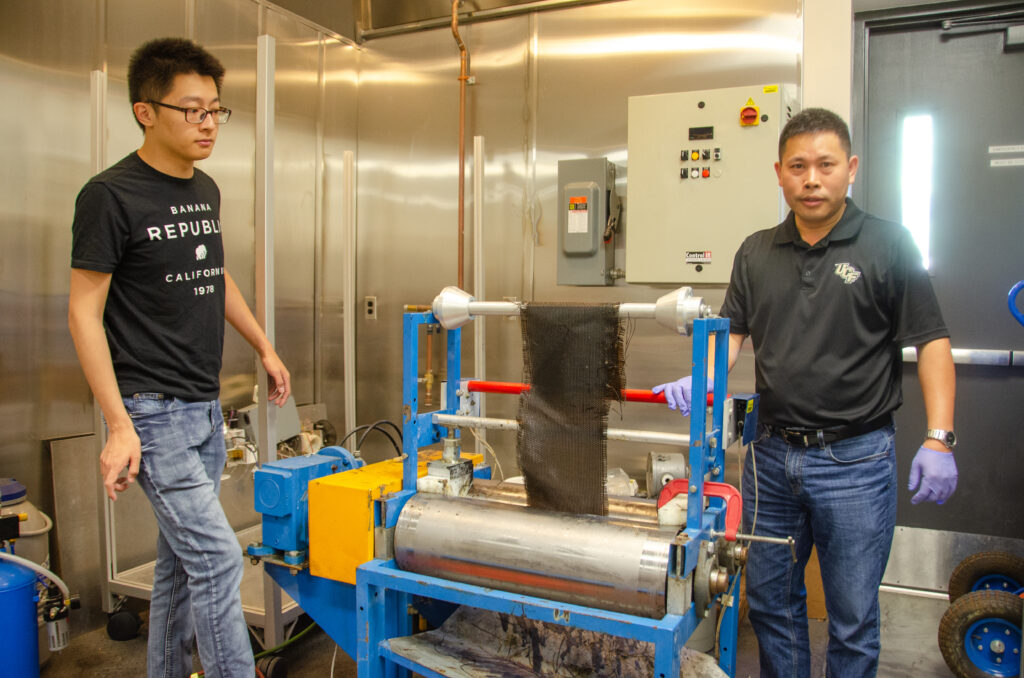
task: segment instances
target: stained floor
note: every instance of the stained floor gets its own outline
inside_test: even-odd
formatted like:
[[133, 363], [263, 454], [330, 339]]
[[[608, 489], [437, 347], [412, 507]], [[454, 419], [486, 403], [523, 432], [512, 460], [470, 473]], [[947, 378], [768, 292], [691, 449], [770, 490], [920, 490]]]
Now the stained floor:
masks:
[[[947, 607], [946, 601], [907, 595], [883, 592], [881, 596], [883, 639], [879, 676], [947, 677], [952, 675], [943, 662], [936, 639], [939, 620]], [[110, 640], [103, 628], [75, 635], [68, 648], [51, 656], [41, 670], [41, 678], [77, 678], [114, 675], [132, 677], [145, 675], [145, 638], [122, 642]], [[352, 678], [356, 676], [355, 664], [328, 636], [318, 627], [281, 652], [290, 678]], [[740, 625], [736, 678], [755, 678], [759, 672], [756, 639], [747, 621]], [[811, 621], [812, 656], [812, 676], [822, 676], [827, 635], [826, 621]], [[299, 629], [306, 622], [301, 619]]]

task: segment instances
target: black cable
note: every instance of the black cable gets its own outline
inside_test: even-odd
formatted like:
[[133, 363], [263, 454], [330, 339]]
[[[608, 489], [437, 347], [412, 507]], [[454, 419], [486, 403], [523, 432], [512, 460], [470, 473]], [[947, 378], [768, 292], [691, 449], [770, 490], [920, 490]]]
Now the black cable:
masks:
[[361, 448], [362, 444], [371, 431], [377, 430], [386, 435], [394, 447], [398, 456], [402, 456], [402, 449], [391, 435], [384, 429], [379, 426], [383, 424], [387, 424], [393, 427], [399, 434], [399, 440], [402, 440], [401, 432], [398, 428], [396, 424], [388, 420], [377, 420], [369, 426], [360, 438], [356, 447], [357, 450]]
[[402, 456], [402, 450], [400, 445], [388, 431], [380, 427], [381, 424], [388, 424], [398, 432], [400, 441], [402, 438], [401, 431], [393, 422], [386, 420], [378, 420], [372, 424], [358, 426], [344, 436], [341, 440], [337, 442], [337, 446], [343, 446], [345, 441], [360, 431], [364, 431], [363, 435], [359, 438], [355, 446], [356, 451], [360, 450], [365, 439], [371, 431], [376, 430], [387, 436], [387, 437], [395, 449], [398, 456]]
[[360, 425], [355, 428], [347, 434], [340, 440], [336, 443], [338, 447], [339, 446], [343, 446], [345, 441], [356, 433], [369, 427], [366, 425]]
[[378, 420], [369, 426], [375, 427], [381, 424], [386, 424], [394, 429], [398, 436], [398, 440], [403, 442], [403, 433], [401, 429], [398, 425], [393, 422], [389, 420]]

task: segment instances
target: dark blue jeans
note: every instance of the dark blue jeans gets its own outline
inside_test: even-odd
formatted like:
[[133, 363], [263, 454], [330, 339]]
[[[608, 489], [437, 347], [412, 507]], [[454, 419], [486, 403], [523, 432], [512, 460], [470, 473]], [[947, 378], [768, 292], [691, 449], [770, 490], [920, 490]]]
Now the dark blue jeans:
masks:
[[804, 570], [813, 545], [817, 547], [824, 587], [829, 636], [826, 677], [868, 678], [876, 675], [880, 645], [880, 624], [878, 589], [888, 559], [895, 525], [897, 494], [893, 425], [870, 433], [829, 444], [806, 447], [791, 445], [778, 436], [762, 436], [747, 455], [743, 477], [744, 529], [765, 536], [796, 538], [796, 563], [788, 546], [751, 542], [748, 559], [746, 588], [750, 620], [758, 639], [762, 678], [810, 678], [810, 659]]
[[218, 500], [219, 485], [226, 459], [221, 409], [218, 401], [188, 402], [156, 394], [139, 394], [123, 400], [142, 443], [142, 459], [138, 481], [151, 503], [159, 529], [149, 620], [148, 671], [149, 678], [179, 678], [192, 674], [192, 641], [195, 636], [206, 677], [210, 678], [251, 678], [255, 673], [253, 655], [241, 604], [240, 587], [243, 569], [242, 550]]

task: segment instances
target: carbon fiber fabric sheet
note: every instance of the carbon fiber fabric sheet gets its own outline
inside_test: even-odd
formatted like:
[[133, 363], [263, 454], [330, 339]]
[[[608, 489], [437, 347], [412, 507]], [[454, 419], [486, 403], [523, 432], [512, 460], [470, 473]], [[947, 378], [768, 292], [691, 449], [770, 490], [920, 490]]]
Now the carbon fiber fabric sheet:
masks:
[[607, 415], [611, 399], [619, 400], [624, 383], [623, 356], [623, 335], [617, 305], [584, 305], [528, 303], [521, 310], [525, 379], [532, 387], [520, 395], [519, 426], [517, 445], [519, 467], [524, 477], [528, 506], [562, 512], [607, 515], [606, 472]]

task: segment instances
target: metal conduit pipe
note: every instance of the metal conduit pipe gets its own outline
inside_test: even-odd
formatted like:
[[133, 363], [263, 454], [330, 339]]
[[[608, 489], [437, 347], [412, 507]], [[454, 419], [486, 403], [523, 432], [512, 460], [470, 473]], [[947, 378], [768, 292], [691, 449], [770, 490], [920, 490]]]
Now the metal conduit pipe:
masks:
[[666, 611], [666, 587], [670, 548], [677, 530], [664, 530], [612, 518], [551, 512], [470, 498], [450, 498], [420, 492], [409, 499], [399, 516], [394, 533], [395, 561], [402, 570], [570, 603], [655, 618], [662, 618]]
[[[514, 419], [505, 419], [434, 413], [432, 417], [432, 423], [442, 426], [477, 429], [518, 431], [519, 427], [518, 421]], [[684, 446], [689, 446], [691, 437], [687, 434], [677, 434], [657, 431], [608, 428], [605, 433], [608, 440]]]
[[461, 290], [464, 286], [464, 218], [465, 214], [464, 201], [465, 147], [465, 122], [466, 86], [468, 79], [468, 50], [458, 31], [458, 10], [461, 0], [453, 0], [451, 27], [454, 38], [458, 46], [460, 54], [459, 99], [459, 147], [458, 202], [458, 235], [457, 254], [458, 286]]

